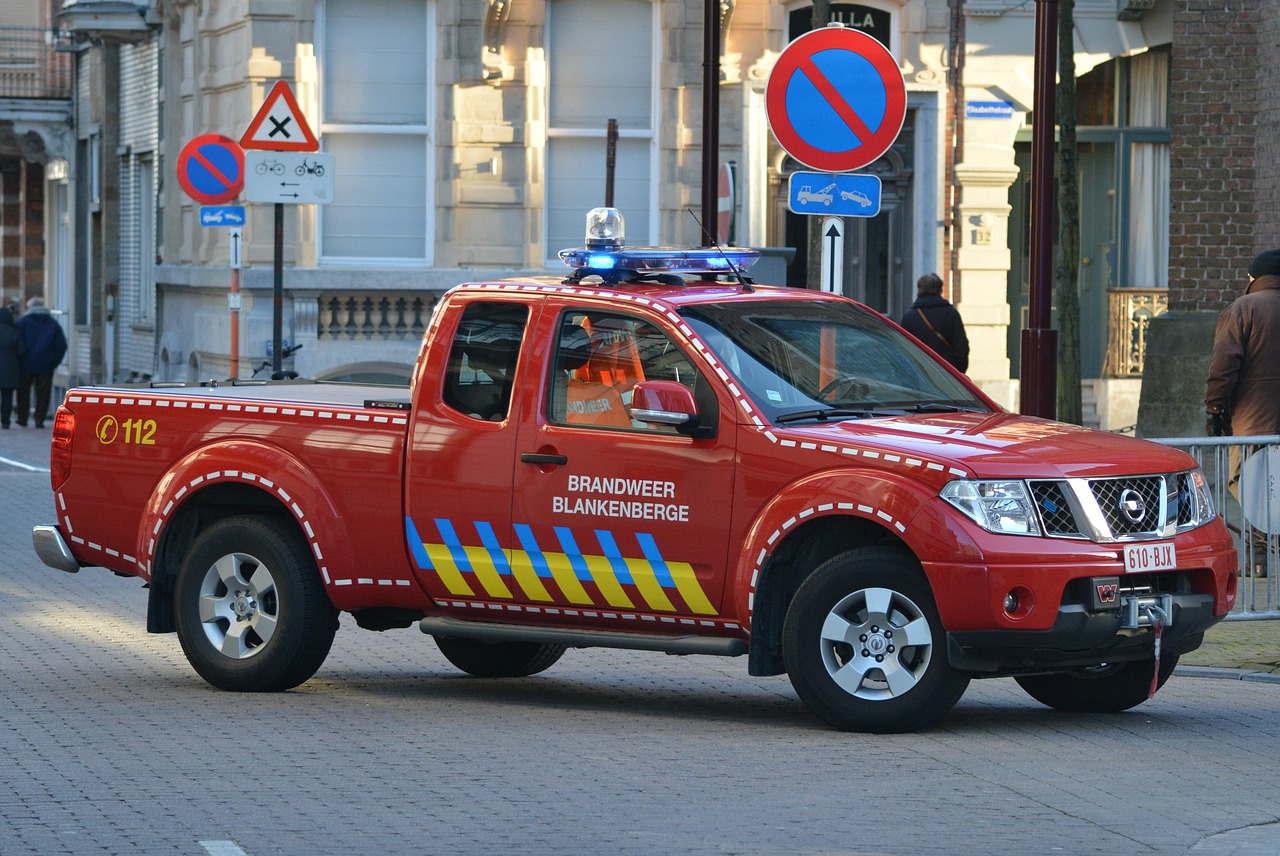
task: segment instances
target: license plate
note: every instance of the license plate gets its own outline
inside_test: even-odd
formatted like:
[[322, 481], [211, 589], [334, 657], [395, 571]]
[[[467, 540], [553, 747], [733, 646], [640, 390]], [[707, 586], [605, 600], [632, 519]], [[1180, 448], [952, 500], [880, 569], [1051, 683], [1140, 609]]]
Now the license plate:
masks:
[[1126, 573], [1133, 573], [1177, 568], [1176, 550], [1174, 543], [1145, 543], [1126, 545], [1124, 549], [1124, 567]]

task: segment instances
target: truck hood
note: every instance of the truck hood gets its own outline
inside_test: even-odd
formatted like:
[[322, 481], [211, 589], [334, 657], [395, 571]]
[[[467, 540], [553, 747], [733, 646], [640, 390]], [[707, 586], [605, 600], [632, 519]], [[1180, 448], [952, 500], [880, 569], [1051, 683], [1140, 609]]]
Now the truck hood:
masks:
[[1179, 471], [1195, 467], [1196, 461], [1180, 450], [1134, 438], [1033, 417], [1004, 413], [955, 413], [935, 415], [912, 415], [846, 420], [826, 424], [787, 426], [778, 433], [799, 434], [816, 441], [849, 442], [885, 452], [916, 456], [964, 470], [978, 478], [1093, 478]]

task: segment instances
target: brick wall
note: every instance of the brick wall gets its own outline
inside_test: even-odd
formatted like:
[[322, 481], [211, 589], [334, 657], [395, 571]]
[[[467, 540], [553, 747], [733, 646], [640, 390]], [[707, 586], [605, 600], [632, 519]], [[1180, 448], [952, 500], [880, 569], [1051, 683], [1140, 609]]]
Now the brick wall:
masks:
[[1255, 201], [1257, 227], [1255, 249], [1280, 248], [1280, 86], [1280, 19], [1272, 0], [1262, 0], [1260, 7], [1268, 12], [1262, 15], [1257, 32], [1258, 55], [1257, 90], [1259, 94], [1257, 117], [1256, 166], [1257, 172]]
[[1259, 44], [1275, 45], [1280, 24], [1275, 15], [1262, 15], [1262, 6], [1270, 7], [1272, 0], [1177, 0], [1174, 7], [1171, 76], [1171, 187], [1169, 299], [1171, 311], [1220, 310], [1242, 291], [1247, 263], [1259, 249], [1280, 245], [1280, 222], [1276, 217], [1276, 190], [1280, 136], [1258, 132], [1274, 120], [1280, 101], [1273, 74], [1265, 75], [1263, 65], [1276, 66], [1275, 56], [1260, 56]]
[[1173, 0], [1170, 124], [1172, 138], [1169, 285], [1169, 312], [1151, 322], [1137, 426], [1139, 437], [1204, 436], [1203, 399], [1216, 317], [1246, 287], [1248, 262], [1261, 249], [1280, 248], [1280, 58], [1280, 17], [1274, 13], [1275, 0]]

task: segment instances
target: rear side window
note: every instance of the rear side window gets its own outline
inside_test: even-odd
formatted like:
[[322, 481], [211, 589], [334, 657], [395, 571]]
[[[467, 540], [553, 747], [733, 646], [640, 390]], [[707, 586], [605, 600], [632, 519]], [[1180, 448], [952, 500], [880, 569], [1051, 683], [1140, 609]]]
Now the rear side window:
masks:
[[466, 307], [451, 347], [443, 387], [443, 399], [448, 406], [472, 418], [489, 421], [505, 420], [509, 415], [515, 371], [528, 318], [528, 310], [524, 305], [486, 302], [476, 302]]

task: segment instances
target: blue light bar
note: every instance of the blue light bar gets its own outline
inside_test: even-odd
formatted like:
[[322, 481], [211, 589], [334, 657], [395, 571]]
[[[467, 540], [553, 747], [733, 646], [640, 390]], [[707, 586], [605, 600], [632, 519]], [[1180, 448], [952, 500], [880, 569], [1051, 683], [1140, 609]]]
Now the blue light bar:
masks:
[[689, 249], [662, 247], [638, 247], [604, 251], [594, 248], [576, 248], [559, 251], [559, 257], [568, 267], [585, 272], [633, 271], [637, 273], [676, 273], [723, 272], [735, 267], [740, 270], [746, 270], [759, 259], [759, 251], [739, 247]]

